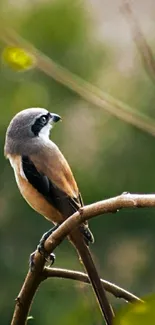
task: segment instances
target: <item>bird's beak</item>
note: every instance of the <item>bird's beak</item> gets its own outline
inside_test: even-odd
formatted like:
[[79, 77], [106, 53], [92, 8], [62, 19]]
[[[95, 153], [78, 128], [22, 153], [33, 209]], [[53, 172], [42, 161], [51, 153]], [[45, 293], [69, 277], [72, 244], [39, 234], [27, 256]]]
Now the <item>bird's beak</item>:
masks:
[[50, 113], [51, 121], [51, 123], [55, 123], [59, 121], [60, 119], [61, 121], [61, 117], [58, 115], [54, 113]]

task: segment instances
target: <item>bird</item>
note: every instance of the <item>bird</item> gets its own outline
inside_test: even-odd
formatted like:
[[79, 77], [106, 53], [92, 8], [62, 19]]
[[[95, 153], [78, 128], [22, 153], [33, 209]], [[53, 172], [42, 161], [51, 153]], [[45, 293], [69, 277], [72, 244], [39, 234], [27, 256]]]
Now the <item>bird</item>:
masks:
[[[70, 167], [67, 161], [56, 144], [50, 138], [50, 132], [52, 128], [62, 118], [57, 114], [49, 112], [46, 108], [32, 107], [23, 110], [17, 113], [12, 119], [7, 129], [5, 138], [4, 153], [5, 157], [8, 158], [13, 169], [15, 177], [20, 193], [31, 207], [51, 222], [57, 227], [66, 219], [81, 208], [83, 204], [82, 198], [76, 182]], [[85, 222], [69, 234], [68, 239], [75, 247], [82, 262], [87, 272], [98, 301], [101, 310], [108, 324], [112, 314], [109, 306], [105, 307], [106, 295], [101, 283], [100, 279], [89, 248], [89, 243], [94, 243], [94, 238], [88, 226], [88, 222]], [[47, 238], [47, 232], [43, 239]], [[109, 310], [104, 310], [109, 308]]]

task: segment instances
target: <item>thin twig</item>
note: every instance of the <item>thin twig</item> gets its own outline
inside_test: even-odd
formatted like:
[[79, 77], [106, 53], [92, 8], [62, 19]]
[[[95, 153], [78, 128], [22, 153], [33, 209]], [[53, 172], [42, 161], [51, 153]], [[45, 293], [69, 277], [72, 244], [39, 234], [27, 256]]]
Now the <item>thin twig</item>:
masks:
[[[70, 279], [86, 283], [90, 284], [89, 278], [87, 274], [82, 272], [72, 270], [56, 268], [45, 267], [43, 271], [43, 275], [44, 279], [56, 277], [57, 278]], [[119, 298], [123, 299], [128, 302], [132, 303], [137, 302], [144, 302], [140, 298], [118, 286], [108, 281], [101, 279], [101, 281], [105, 290], [113, 295], [117, 298]]]
[[93, 85], [87, 82], [78, 76], [72, 73], [66, 69], [55, 62], [50, 58], [37, 49], [30, 43], [24, 39], [13, 30], [8, 28], [3, 28], [1, 22], [1, 28], [0, 37], [7, 45], [18, 46], [28, 51], [33, 55], [36, 61], [36, 68], [60, 83], [67, 87], [81, 96], [82, 98], [96, 106], [101, 108], [112, 115], [126, 122], [151, 135], [155, 136], [155, 124], [153, 120], [144, 114], [135, 110], [128, 105], [114, 98]]
[[132, 8], [131, 3], [129, 0], [123, 0], [122, 10], [128, 20], [130, 25], [133, 38], [137, 48], [139, 52], [143, 63], [147, 73], [153, 82], [155, 82], [155, 60], [154, 55], [152, 52], [152, 50], [149, 45], [141, 29], [137, 19]]
[[[70, 232], [83, 222], [93, 217], [103, 214], [112, 213], [117, 211], [123, 208], [134, 208], [155, 207], [155, 194], [137, 194], [123, 193], [122, 195], [88, 205], [82, 208], [82, 214], [81, 211], [75, 213], [61, 224], [50, 236], [46, 241], [44, 246], [46, 251], [50, 254], [62, 241]], [[38, 286], [42, 280], [42, 273], [45, 262], [42, 256], [41, 256], [37, 250], [34, 257], [35, 269], [33, 272], [29, 271], [19, 294], [17, 300], [11, 325], [25, 325], [26, 319], [34, 296]]]

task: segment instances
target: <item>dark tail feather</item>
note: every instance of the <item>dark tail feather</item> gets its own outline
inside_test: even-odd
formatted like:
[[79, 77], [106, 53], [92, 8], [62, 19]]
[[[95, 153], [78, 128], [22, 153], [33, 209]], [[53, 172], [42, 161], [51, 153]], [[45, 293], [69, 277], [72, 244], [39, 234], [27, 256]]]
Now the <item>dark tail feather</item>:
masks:
[[75, 247], [78, 252], [80, 258], [85, 268], [96, 295], [100, 308], [105, 319], [108, 325], [112, 324], [113, 316], [113, 312], [111, 307], [108, 302], [106, 295], [96, 268], [89, 249], [85, 242], [85, 240], [82, 235], [78, 228], [77, 230], [73, 231], [69, 237], [69, 238]]

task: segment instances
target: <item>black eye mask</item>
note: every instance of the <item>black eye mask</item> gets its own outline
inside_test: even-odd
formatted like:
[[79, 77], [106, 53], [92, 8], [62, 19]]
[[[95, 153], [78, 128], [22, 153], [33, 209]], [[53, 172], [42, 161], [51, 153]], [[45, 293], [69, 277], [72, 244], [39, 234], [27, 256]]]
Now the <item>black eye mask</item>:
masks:
[[31, 129], [34, 135], [37, 136], [38, 136], [39, 133], [44, 126], [47, 125], [48, 122], [50, 117], [50, 113], [46, 114], [48, 115], [43, 115], [37, 119], [36, 120], [34, 124], [33, 124]]

